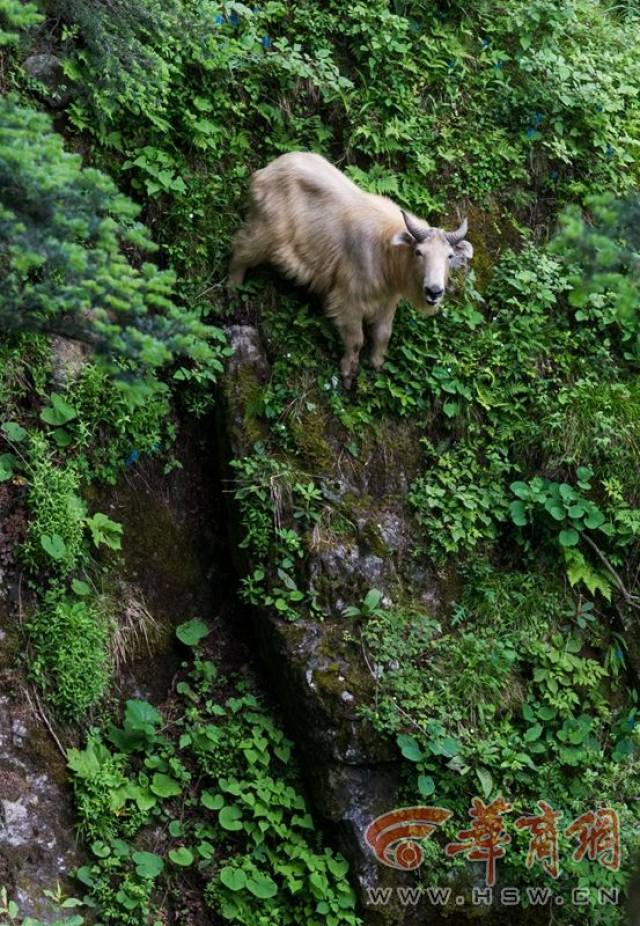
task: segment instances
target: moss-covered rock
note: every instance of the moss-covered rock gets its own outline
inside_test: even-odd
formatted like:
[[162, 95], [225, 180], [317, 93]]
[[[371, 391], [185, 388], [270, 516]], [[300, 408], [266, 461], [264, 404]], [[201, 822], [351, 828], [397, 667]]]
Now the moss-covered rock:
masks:
[[[317, 812], [337, 834], [341, 848], [354, 864], [356, 881], [367, 924], [401, 923], [405, 911], [392, 902], [383, 906], [369, 903], [370, 888], [408, 883], [407, 878], [375, 861], [363, 838], [367, 823], [396, 804], [401, 786], [401, 767], [396, 745], [363, 718], [361, 708], [375, 701], [376, 675], [359, 646], [349, 635], [349, 623], [341, 614], [343, 608], [364, 597], [370, 588], [398, 597], [409, 582], [418, 582], [418, 594], [428, 594], [433, 578], [412, 558], [412, 527], [404, 509], [404, 497], [418, 469], [421, 456], [418, 437], [411, 426], [386, 421], [362, 440], [357, 457], [342, 452], [346, 436], [334, 419], [324, 413], [314, 395], [314, 409], [290, 429], [298, 449], [295, 465], [308, 465], [316, 483], [324, 486], [324, 499], [313, 530], [300, 535], [305, 551], [298, 582], [313, 595], [312, 613], [293, 622], [278, 616], [277, 610], [261, 608], [254, 611], [254, 624], [263, 660], [300, 752]], [[248, 326], [233, 326], [228, 332], [233, 351], [222, 388], [220, 432], [228, 457], [242, 458], [252, 453], [256, 431], [245, 400], [251, 395], [268, 380], [269, 367], [258, 329]], [[243, 542], [237, 510], [231, 507], [230, 522], [236, 526], [238, 565], [243, 575], [263, 565]], [[283, 509], [281, 500], [280, 520], [297, 528], [295, 516]], [[285, 463], [288, 453], [283, 449], [280, 458]]]

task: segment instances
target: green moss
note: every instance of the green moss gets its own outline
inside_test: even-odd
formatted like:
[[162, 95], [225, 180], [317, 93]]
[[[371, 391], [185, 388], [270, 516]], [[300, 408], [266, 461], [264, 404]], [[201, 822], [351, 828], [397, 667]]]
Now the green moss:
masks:
[[243, 431], [243, 439], [251, 445], [266, 438], [268, 433], [268, 428], [264, 420], [261, 416], [263, 405], [263, 393], [264, 387], [255, 376], [255, 370], [249, 365], [238, 367], [235, 375], [234, 386], [236, 407], [242, 411]]
[[303, 461], [313, 472], [330, 471], [335, 461], [335, 453], [326, 437], [329, 423], [327, 413], [317, 408], [311, 411], [307, 411], [290, 422], [289, 427], [295, 445]]
[[105, 695], [110, 678], [108, 647], [110, 628], [108, 617], [93, 604], [67, 596], [61, 589], [55, 588], [48, 592], [27, 623], [33, 654], [29, 667], [30, 676], [39, 683], [47, 699], [61, 719], [72, 722], [80, 722], [86, 719], [87, 712]]
[[[80, 495], [80, 477], [72, 461], [59, 465], [50, 446], [42, 435], [35, 434], [31, 437], [28, 452], [27, 472], [29, 479], [29, 485], [27, 502], [30, 512], [27, 535], [22, 551], [23, 559], [34, 573], [39, 569], [47, 569], [54, 565], [60, 574], [68, 574], [86, 558], [86, 549], [84, 539], [84, 518], [86, 511], [85, 505]], [[54, 538], [56, 534], [62, 542], [59, 553], [54, 562], [42, 545], [42, 537]]]

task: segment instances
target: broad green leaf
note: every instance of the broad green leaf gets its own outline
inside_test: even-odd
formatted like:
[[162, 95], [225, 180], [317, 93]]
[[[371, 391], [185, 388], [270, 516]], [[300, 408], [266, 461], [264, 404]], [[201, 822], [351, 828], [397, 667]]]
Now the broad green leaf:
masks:
[[221, 870], [219, 875], [221, 883], [231, 891], [239, 891], [244, 889], [247, 884], [247, 877], [243, 870], [229, 866], [225, 866]]
[[559, 532], [558, 538], [560, 545], [564, 547], [571, 547], [576, 546], [579, 542], [579, 535], [577, 531], [571, 528]]
[[482, 793], [485, 798], [489, 797], [493, 789], [493, 779], [489, 771], [481, 766], [476, 769], [476, 775], [479, 781], [481, 787]]
[[123, 528], [121, 524], [112, 520], [103, 513], [99, 512], [86, 519], [86, 523], [90, 530], [93, 542], [96, 547], [102, 544], [113, 550], [120, 550]]
[[63, 539], [57, 532], [52, 535], [44, 534], [40, 536], [41, 547], [55, 560], [62, 560], [66, 554], [67, 549]]
[[162, 798], [167, 798], [176, 796], [180, 794], [182, 790], [182, 786], [173, 778], [163, 773], [155, 773], [150, 784], [150, 788], [153, 793]]
[[526, 509], [522, 501], [515, 501], [510, 504], [510, 512], [512, 520], [516, 526], [522, 527], [526, 526], [527, 522]]
[[65, 424], [77, 417], [77, 411], [58, 394], [51, 394], [50, 399], [51, 405], [44, 408], [40, 413], [40, 417], [44, 422], [53, 426], [60, 426]]
[[194, 862], [194, 855], [192, 851], [185, 847], [180, 847], [169, 852], [169, 859], [175, 864], [181, 867], [188, 867]]
[[525, 731], [524, 738], [525, 742], [532, 742], [538, 740], [543, 730], [542, 724], [536, 723]]
[[156, 708], [147, 702], [139, 699], [131, 699], [126, 702], [125, 713], [125, 726], [131, 729], [149, 732], [161, 723], [163, 717]]
[[247, 889], [255, 896], [260, 899], [268, 899], [275, 896], [278, 892], [278, 888], [276, 884], [270, 877], [264, 876], [257, 876], [254, 878], [249, 878], [246, 885]]
[[71, 583], [73, 592], [80, 597], [84, 597], [90, 594], [91, 590], [89, 585], [85, 582], [74, 578]]
[[599, 509], [594, 508], [584, 520], [585, 526], [590, 529], [596, 529], [602, 525], [605, 521], [605, 517]]
[[14, 468], [17, 462], [17, 458], [13, 454], [7, 453], [5, 454], [0, 454], [0, 482], [8, 481], [14, 474]]
[[400, 734], [397, 738], [397, 743], [403, 756], [411, 761], [418, 762], [424, 757], [421, 749], [416, 739], [412, 736], [405, 734]]
[[13, 443], [18, 443], [22, 441], [26, 438], [28, 433], [25, 428], [15, 422], [6, 422], [1, 425], [0, 429], [3, 433], [7, 440]]
[[363, 604], [366, 609], [370, 611], [377, 608], [384, 594], [380, 590], [373, 588], [368, 591], [364, 599]]
[[176, 630], [176, 635], [181, 642], [190, 647], [196, 646], [200, 641], [210, 633], [209, 628], [201, 620], [193, 619], [179, 625]]
[[162, 858], [156, 854], [144, 851], [133, 852], [132, 859], [136, 866], [136, 871], [142, 878], [154, 879], [162, 870], [164, 866], [164, 862]]
[[241, 809], [234, 805], [230, 805], [222, 808], [219, 812], [218, 818], [221, 826], [225, 829], [231, 831], [236, 831], [242, 829], [242, 824], [241, 820], [242, 814]]
[[212, 811], [220, 810], [224, 805], [224, 799], [222, 795], [213, 793], [209, 791], [203, 791], [201, 795], [201, 802], [204, 807]]

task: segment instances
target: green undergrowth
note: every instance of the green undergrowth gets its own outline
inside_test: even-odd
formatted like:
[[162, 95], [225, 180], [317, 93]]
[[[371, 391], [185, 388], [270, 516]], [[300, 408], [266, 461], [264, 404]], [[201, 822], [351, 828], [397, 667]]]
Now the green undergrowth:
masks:
[[[637, 621], [638, 505], [635, 397], [637, 388], [637, 315], [624, 309], [615, 272], [603, 296], [592, 290], [576, 298], [577, 256], [559, 252], [561, 236], [549, 247], [530, 244], [518, 253], [506, 252], [496, 264], [491, 285], [479, 303], [473, 285], [450, 299], [441, 315], [427, 321], [405, 306], [399, 311], [387, 364], [381, 375], [363, 368], [354, 393], [344, 393], [335, 374], [336, 347], [329, 325], [287, 299], [263, 315], [263, 331], [273, 364], [272, 377], [248, 411], [270, 431], [247, 458], [236, 462], [236, 495], [252, 569], [245, 581], [245, 594], [252, 603], [277, 610], [285, 618], [343, 619], [356, 664], [364, 647], [376, 692], [359, 712], [381, 732], [395, 738], [408, 765], [406, 787], [396, 804], [426, 803], [453, 810], [452, 819], [427, 846], [424, 884], [442, 883], [453, 871], [463, 877], [465, 861], [445, 859], [442, 848], [466, 824], [472, 796], [512, 801], [513, 817], [536, 812], [539, 799], [561, 812], [564, 827], [593, 806], [609, 806], [619, 814], [623, 865], [614, 873], [589, 860], [574, 861], [575, 843], [561, 831], [562, 877], [553, 885], [543, 871], [526, 869], [527, 835], [507, 825], [513, 841], [501, 866], [503, 884], [552, 886], [569, 902], [574, 886], [592, 890], [587, 923], [622, 923], [622, 911], [597, 907], [596, 889], [624, 886], [639, 843], [639, 822], [634, 802], [640, 781], [635, 638], [623, 632]], [[323, 550], [367, 538], [357, 522], [368, 515], [372, 501], [398, 507], [412, 538], [410, 552], [421, 584], [426, 563], [431, 584], [445, 596], [444, 606], [429, 608], [417, 601], [422, 585], [399, 583], [351, 600], [340, 615], [306, 567]], [[372, 461], [389, 419], [418, 434], [417, 456], [400, 456], [399, 466], [412, 477], [407, 496], [385, 496], [385, 481], [368, 503], [339, 485], [344, 473], [356, 472], [355, 484], [377, 479]], [[571, 923], [572, 913], [555, 910], [557, 922]]]
[[546, 0], [528, 4], [512, 0], [497, 12], [491, 3], [460, 4], [359, 2], [347, 9], [337, 0], [322, 4], [273, 0], [259, 4], [145, 0], [110, 4], [57, 0], [53, 25], [60, 45], [72, 127], [92, 139], [92, 156], [148, 203], [154, 226], [193, 294], [217, 303], [228, 243], [250, 172], [283, 151], [307, 147], [334, 156], [363, 187], [393, 197], [430, 218], [448, 213], [459, 198], [485, 205], [495, 200], [524, 216], [543, 202], [568, 201], [602, 189], [620, 191], [633, 187], [636, 175], [639, 68], [633, 50], [638, 24], [637, 11], [574, 0], [560, 7]]
[[25, 626], [29, 635], [29, 677], [39, 685], [58, 718], [68, 722], [85, 721], [88, 709], [98, 704], [110, 688], [112, 665], [110, 641], [118, 622], [98, 591], [120, 556], [123, 528], [91, 502], [92, 487], [115, 484], [124, 472], [146, 456], [161, 456], [170, 470], [176, 430], [168, 388], [159, 383], [154, 402], [139, 401], [90, 359], [65, 385], [52, 382], [51, 353], [34, 340], [32, 348], [24, 350], [25, 335], [6, 339], [3, 349], [6, 362], [0, 374], [0, 388], [12, 393], [0, 426], [4, 447], [0, 459], [0, 480], [10, 491], [22, 493], [28, 516], [26, 530], [13, 554], [14, 563], [25, 570], [28, 583], [39, 597]]
[[[170, 908], [177, 923], [191, 922], [193, 916], [216, 917], [240, 926], [299, 926], [358, 926], [354, 894], [347, 881], [348, 864], [340, 855], [323, 846], [304, 797], [292, 745], [248, 678], [224, 678], [198, 645], [208, 628], [197, 620], [178, 627], [179, 639], [196, 648], [194, 661], [185, 664], [172, 701], [161, 711], [144, 701], [128, 700], [121, 725], [91, 731], [85, 748], [68, 751], [81, 832], [90, 844], [91, 858], [76, 874], [86, 893], [83, 901], [97, 912], [100, 923], [127, 926], [163, 922]], [[193, 908], [195, 888], [203, 899]]]
[[[638, 845], [638, 819], [633, 805], [639, 779], [637, 694], [624, 688], [624, 659], [620, 637], [611, 633], [603, 613], [585, 598], [576, 599], [561, 582], [535, 570], [499, 572], [484, 560], [474, 560], [466, 566], [464, 589], [451, 615], [444, 622], [417, 608], [389, 607], [361, 627], [361, 639], [376, 670], [376, 704], [364, 708], [364, 713], [380, 730], [395, 733], [402, 755], [416, 768], [405, 793], [406, 798], [453, 811], [453, 815], [429, 847], [427, 883], [440, 883], [453, 870], [441, 847], [467, 825], [472, 794], [489, 803], [501, 795], [513, 805], [504, 823], [511, 842], [499, 864], [500, 884], [550, 886], [569, 904], [574, 886], [592, 889], [587, 923], [622, 922], [622, 911], [598, 909], [595, 888], [616, 886], [623, 891]], [[596, 806], [610, 807], [620, 815], [622, 870], [610, 872], [589, 858], [576, 863], [572, 856], [577, 844], [564, 831], [573, 820]], [[540, 799], [562, 814], [559, 824], [560, 877], [554, 883], [538, 865], [529, 871], [525, 864], [530, 833], [518, 832], [513, 821], [523, 814], [537, 813]], [[564, 920], [560, 911], [557, 922], [573, 922], [571, 911]], [[452, 867], [461, 875], [465, 863], [455, 862]]]
[[[595, 799], [620, 811], [626, 865], [638, 841], [636, 681], [632, 634], [638, 607], [638, 269], [639, 19], [632, 6], [586, 2], [427, 3], [402, 0], [237, 3], [188, 0], [56, 0], [45, 5], [5, 0], [0, 9], [2, 109], [9, 130], [0, 135], [0, 168], [19, 178], [11, 201], [0, 194], [0, 265], [11, 270], [1, 308], [18, 308], [13, 327], [36, 321], [35, 332], [5, 335], [0, 346], [0, 480], [23, 497], [30, 517], [17, 554], [38, 594], [29, 627], [33, 675], [62, 719], [83, 720], [108, 687], [111, 614], [97, 593], [96, 554], [117, 561], [120, 527], [93, 506], [91, 486], [113, 483], [143, 455], [159, 454], [170, 468], [178, 417], [207, 412], [226, 351], [221, 331], [202, 330], [210, 318], [257, 319], [272, 365], [268, 383], [244, 382], [244, 426], [253, 448], [234, 464], [241, 544], [250, 565], [241, 590], [246, 601], [286, 618], [342, 621], [357, 662], [364, 646], [374, 667], [377, 700], [357, 706], [406, 758], [406, 800], [448, 806], [462, 828], [474, 793], [488, 801], [501, 792], [522, 813], [543, 798], [572, 818]], [[94, 856], [80, 874], [103, 922], [138, 924], [161, 916], [163, 893], [179, 898], [184, 884], [201, 887], [213, 913], [246, 924], [355, 921], [342, 860], [320, 848], [286, 758], [290, 747], [251, 691], [219, 678], [200, 654], [167, 715], [137, 701], [128, 705], [123, 727], [94, 730], [86, 748], [72, 754], [80, 819]], [[401, 305], [383, 372], [364, 367], [351, 394], [339, 385], [336, 332], [304, 295], [255, 273], [230, 305], [222, 295], [230, 239], [239, 222], [250, 174], [278, 153], [311, 148], [330, 157], [365, 189], [382, 193], [440, 225], [469, 213], [475, 268], [452, 286], [440, 313], [430, 320]], [[393, 559], [370, 513], [379, 503], [400, 517], [408, 535], [399, 582], [361, 596], [351, 578], [339, 609], [325, 587], [308, 579], [312, 556], [339, 547]], [[53, 367], [44, 321], [62, 324], [68, 295], [81, 321], [116, 347], [116, 365], [91, 362], [66, 386]], [[60, 54], [63, 145], [39, 110], [51, 91], [26, 74], [21, 62], [45, 40]], [[571, 861], [565, 839], [563, 888], [621, 882], [624, 877]], [[125, 388], [136, 362], [167, 360], [162, 331], [177, 355], [144, 391]], [[539, 877], [524, 870], [524, 836], [513, 831], [513, 850], [502, 863], [518, 885]], [[125, 334], [83, 311], [95, 298], [124, 318]], [[425, 846], [434, 878], [462, 870], [462, 859], [443, 866], [437, 839]], [[51, 175], [65, 192], [69, 214], [59, 212], [49, 196]], [[162, 248], [149, 263], [153, 246], [133, 204]], [[589, 923], [605, 921], [590, 907]]]

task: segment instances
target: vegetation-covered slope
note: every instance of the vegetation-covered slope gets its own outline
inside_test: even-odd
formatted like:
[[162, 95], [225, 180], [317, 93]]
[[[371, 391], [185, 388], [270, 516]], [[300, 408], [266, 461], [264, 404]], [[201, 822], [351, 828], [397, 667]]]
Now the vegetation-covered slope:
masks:
[[[107, 486], [148, 455], [161, 455], [171, 469], [172, 445], [193, 419], [210, 411], [227, 349], [221, 328], [232, 322], [258, 324], [270, 366], [267, 383], [248, 375], [237, 383], [241, 420], [225, 422], [241, 455], [234, 463], [244, 560], [243, 600], [286, 628], [312, 625], [359, 678], [352, 716], [407, 760], [396, 804], [432, 803], [455, 812], [442, 831], [450, 840], [465, 823], [472, 796], [511, 799], [514, 818], [546, 799], [569, 822], [597, 801], [619, 812], [624, 864], [619, 873], [570, 857], [575, 844], [562, 837], [562, 896], [579, 886], [624, 885], [638, 840], [637, 676], [640, 669], [637, 587], [639, 517], [638, 252], [637, 150], [640, 139], [639, 19], [633, 8], [589, 2], [423, 3], [264, 2], [258, 5], [170, 0], [55, 0], [29, 5], [7, 0], [0, 4], [0, 316], [6, 329], [0, 347], [2, 569], [23, 570], [33, 592], [25, 621], [12, 623], [13, 659], [28, 644], [24, 670], [71, 741], [95, 723], [85, 750], [72, 753], [79, 823], [96, 856], [80, 876], [103, 922], [136, 924], [201, 915], [175, 901], [184, 882], [219, 916], [238, 924], [357, 922], [341, 858], [322, 848], [305, 815], [296, 772], [287, 772], [282, 733], [235, 680], [217, 691], [205, 651], [166, 708], [166, 732], [156, 708], [129, 707], [122, 727], [110, 727], [108, 704], [114, 673], [113, 641], [123, 615], [112, 593], [123, 529], [97, 505]], [[336, 375], [339, 345], [309, 297], [264, 272], [254, 274], [233, 304], [222, 296], [229, 240], [239, 221], [249, 174], [277, 154], [299, 147], [320, 150], [367, 190], [386, 194], [437, 224], [467, 213], [477, 258], [434, 320], [400, 309], [384, 372], [363, 371], [353, 394], [342, 391]], [[510, 828], [513, 843], [499, 865], [504, 884], [548, 884], [541, 868], [525, 868], [527, 835]], [[466, 862], [444, 858], [440, 835], [428, 842], [422, 884], [442, 883]], [[98, 351], [72, 368], [64, 342], [50, 336], [78, 338]], [[584, 913], [593, 924], [622, 921], [622, 909], [592, 905]], [[330, 671], [324, 680], [327, 704], [344, 694]], [[280, 809], [255, 823], [256, 795]], [[150, 235], [138, 225], [136, 201], [159, 249], [150, 264]], [[571, 923], [575, 909], [556, 908], [555, 921]], [[212, 814], [206, 833], [198, 817], [201, 804]], [[296, 728], [296, 700], [284, 707]]]

